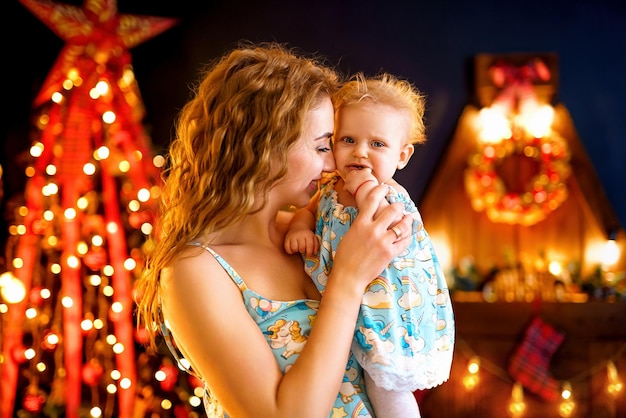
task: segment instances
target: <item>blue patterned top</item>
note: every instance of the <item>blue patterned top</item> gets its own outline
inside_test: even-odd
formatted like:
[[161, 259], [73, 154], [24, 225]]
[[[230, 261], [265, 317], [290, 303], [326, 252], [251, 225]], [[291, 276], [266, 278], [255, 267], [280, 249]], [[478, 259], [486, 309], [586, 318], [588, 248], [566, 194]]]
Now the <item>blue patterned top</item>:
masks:
[[[287, 373], [298, 357], [306, 343], [319, 307], [319, 301], [308, 299], [289, 301], [278, 301], [265, 298], [248, 288], [242, 278], [223, 258], [210, 248], [199, 243], [193, 242], [189, 244], [201, 247], [210, 253], [221, 265], [241, 291], [246, 309], [262, 331], [283, 373]], [[340, 389], [329, 417], [373, 417], [373, 412], [369, 400], [366, 395], [362, 369], [351, 353]], [[228, 418], [228, 414], [222, 408], [218, 399], [212, 397], [210, 388], [206, 386], [204, 401], [206, 413], [209, 418]], [[177, 349], [168, 330], [163, 327], [163, 334], [168, 345], [175, 357], [179, 360], [182, 356]], [[195, 374], [192, 370], [188, 370], [190, 374]], [[254, 388], [246, 388], [242, 390], [249, 390]]]

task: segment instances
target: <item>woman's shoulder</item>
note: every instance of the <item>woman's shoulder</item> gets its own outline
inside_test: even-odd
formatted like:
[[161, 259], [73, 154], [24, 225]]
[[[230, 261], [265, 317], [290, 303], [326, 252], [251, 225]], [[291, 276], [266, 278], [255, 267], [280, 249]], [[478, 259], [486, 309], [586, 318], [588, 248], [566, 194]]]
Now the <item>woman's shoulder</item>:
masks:
[[[208, 282], [207, 277], [214, 278], [227, 275], [233, 277], [234, 273], [228, 264], [213, 247], [197, 242], [190, 242], [181, 251], [179, 255], [173, 263], [162, 271], [162, 279], [165, 285], [176, 285], [182, 282], [195, 282], [204, 286]], [[210, 282], [215, 282], [215, 280], [210, 280]]]

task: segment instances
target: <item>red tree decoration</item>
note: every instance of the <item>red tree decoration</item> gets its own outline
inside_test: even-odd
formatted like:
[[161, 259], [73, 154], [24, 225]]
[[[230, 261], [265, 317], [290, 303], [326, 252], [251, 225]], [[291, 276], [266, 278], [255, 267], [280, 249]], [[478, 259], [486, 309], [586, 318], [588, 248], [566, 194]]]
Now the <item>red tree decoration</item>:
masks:
[[[142, 246], [153, 222], [160, 188], [160, 171], [154, 163], [149, 139], [143, 129], [144, 108], [132, 68], [129, 49], [165, 31], [176, 23], [176, 19], [118, 14], [115, 0], [85, 0], [82, 8], [43, 0], [20, 0], [22, 4], [67, 42], [34, 102], [34, 107], [42, 112], [35, 123], [41, 134], [31, 146], [32, 163], [28, 168], [24, 207], [20, 207], [12, 231], [12, 245], [7, 245], [14, 275], [23, 286], [28, 297], [9, 305], [5, 320], [1, 369], [1, 418], [10, 418], [14, 411], [21, 370], [27, 376], [29, 383], [20, 407], [29, 412], [43, 412], [48, 415], [78, 417], [80, 408], [100, 408], [102, 416], [133, 417], [136, 406], [137, 381], [132, 288], [135, 275], [142, 267]], [[52, 383], [47, 388], [39, 383], [47, 376]], [[20, 362], [29, 362], [28, 369], [20, 368]]]

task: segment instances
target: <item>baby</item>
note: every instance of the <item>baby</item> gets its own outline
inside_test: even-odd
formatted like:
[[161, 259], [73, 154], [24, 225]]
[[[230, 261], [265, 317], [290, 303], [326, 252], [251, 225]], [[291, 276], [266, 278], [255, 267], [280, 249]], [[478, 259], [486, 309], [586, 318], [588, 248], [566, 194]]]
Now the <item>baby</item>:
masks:
[[368, 285], [363, 297], [352, 348], [359, 363], [365, 371], [367, 393], [378, 418], [404, 418], [421, 416], [413, 392], [418, 389], [427, 389], [441, 384], [449, 378], [455, 337], [454, 318], [446, 280], [419, 213], [406, 190], [392, 178], [395, 172], [405, 167], [414, 151], [414, 144], [425, 142], [424, 111], [424, 98], [410, 83], [386, 73], [370, 79], [358, 74], [343, 86], [334, 98], [335, 112], [335, 131], [333, 144], [336, 172], [326, 177], [306, 208], [296, 211], [285, 239], [285, 250], [290, 253], [300, 252], [305, 255], [306, 268], [319, 290], [323, 293], [337, 245], [357, 214], [360, 200], [368, 189], [384, 183], [389, 189], [387, 199], [380, 202], [381, 207], [397, 201], [405, 203], [405, 211], [414, 217], [413, 231], [403, 231], [397, 227], [391, 228], [399, 238], [413, 233], [413, 240], [405, 254], [398, 257]]

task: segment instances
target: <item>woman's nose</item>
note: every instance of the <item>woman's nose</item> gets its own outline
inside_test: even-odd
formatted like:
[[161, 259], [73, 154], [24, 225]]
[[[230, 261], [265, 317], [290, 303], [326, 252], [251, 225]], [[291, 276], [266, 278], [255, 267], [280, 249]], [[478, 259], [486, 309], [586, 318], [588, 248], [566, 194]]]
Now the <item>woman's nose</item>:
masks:
[[329, 152], [324, 154], [324, 162], [323, 171], [326, 172], [331, 172], [335, 171], [336, 167], [335, 161], [332, 152]]

